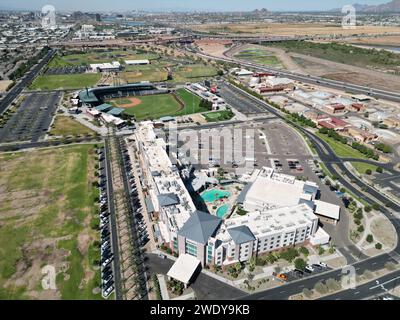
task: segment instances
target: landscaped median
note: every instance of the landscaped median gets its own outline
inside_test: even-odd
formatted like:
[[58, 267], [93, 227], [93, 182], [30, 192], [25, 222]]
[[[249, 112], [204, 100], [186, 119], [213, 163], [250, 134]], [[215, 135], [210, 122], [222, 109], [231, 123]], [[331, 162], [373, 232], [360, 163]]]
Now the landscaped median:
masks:
[[227, 110], [220, 111], [210, 112], [202, 114], [206, 120], [208, 122], [212, 122], [227, 121], [233, 118], [234, 116], [234, 112], [233, 114], [232, 110], [229, 109]]

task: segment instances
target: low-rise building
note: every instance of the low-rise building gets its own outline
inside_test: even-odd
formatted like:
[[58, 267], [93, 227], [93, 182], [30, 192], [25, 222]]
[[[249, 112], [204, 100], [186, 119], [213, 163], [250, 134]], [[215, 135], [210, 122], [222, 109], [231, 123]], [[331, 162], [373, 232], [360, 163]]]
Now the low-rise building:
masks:
[[121, 70], [121, 65], [118, 61], [114, 61], [110, 63], [92, 64], [90, 64], [90, 68], [92, 72], [116, 72]]
[[338, 103], [336, 103], [334, 104], [325, 105], [323, 110], [330, 114], [342, 114], [346, 112], [346, 106], [342, 104]]
[[383, 124], [387, 125], [390, 128], [396, 128], [400, 127], [400, 118], [394, 117], [389, 117], [384, 120], [383, 119]]
[[150, 64], [150, 60], [146, 59], [141, 59], [143, 60], [125, 60], [125, 64], [128, 65], [146, 65]]
[[375, 134], [371, 132], [364, 130], [352, 126], [347, 128], [347, 134], [351, 137], [358, 142], [365, 143], [375, 141], [379, 138], [378, 135]]

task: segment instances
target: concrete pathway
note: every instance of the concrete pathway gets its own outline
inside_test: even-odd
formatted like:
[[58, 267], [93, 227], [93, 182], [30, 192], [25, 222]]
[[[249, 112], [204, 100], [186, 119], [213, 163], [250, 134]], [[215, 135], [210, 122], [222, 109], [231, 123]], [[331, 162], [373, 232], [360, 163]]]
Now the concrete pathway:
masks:
[[162, 300], [170, 300], [167, 287], [166, 281], [164, 275], [160, 274], [157, 274], [157, 277], [159, 282], [161, 294]]

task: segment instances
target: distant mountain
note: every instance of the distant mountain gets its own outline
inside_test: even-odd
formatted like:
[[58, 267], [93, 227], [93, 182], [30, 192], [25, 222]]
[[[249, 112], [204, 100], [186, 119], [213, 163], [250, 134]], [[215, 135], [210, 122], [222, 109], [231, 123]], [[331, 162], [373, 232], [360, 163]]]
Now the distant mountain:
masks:
[[270, 11], [265, 8], [261, 8], [263, 9], [258, 10], [260, 9], [256, 9], [252, 12], [255, 14], [263, 14], [270, 13], [268, 12]]
[[[369, 5], [357, 4], [359, 3], [353, 4], [353, 6], [357, 12], [368, 13], [399, 13], [400, 11], [400, 0], [394, 0], [392, 1], [384, 4], [378, 5]], [[341, 9], [334, 9], [330, 11], [341, 11]]]

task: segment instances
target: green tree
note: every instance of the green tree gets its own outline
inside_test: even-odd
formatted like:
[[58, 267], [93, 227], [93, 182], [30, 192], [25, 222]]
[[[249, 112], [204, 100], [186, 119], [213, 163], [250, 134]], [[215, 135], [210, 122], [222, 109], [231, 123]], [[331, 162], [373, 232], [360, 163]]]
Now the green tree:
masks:
[[381, 250], [382, 248], [382, 244], [380, 243], [376, 243], [375, 247], [376, 249]]
[[290, 248], [280, 254], [280, 257], [283, 259], [287, 260], [288, 262], [292, 262], [295, 258], [299, 256], [299, 252], [294, 248]]
[[301, 258], [297, 258], [296, 260], [295, 258], [294, 264], [295, 268], [300, 270], [303, 271], [304, 271], [306, 266], [307, 266], [307, 262]]
[[300, 253], [307, 257], [309, 254], [309, 250], [305, 247], [301, 247], [299, 250]]
[[375, 240], [374, 239], [372, 234], [368, 234], [366, 238], [366, 240], [367, 242], [371, 243]]

